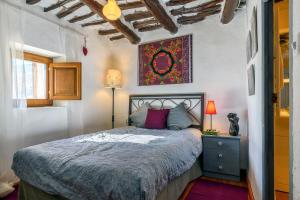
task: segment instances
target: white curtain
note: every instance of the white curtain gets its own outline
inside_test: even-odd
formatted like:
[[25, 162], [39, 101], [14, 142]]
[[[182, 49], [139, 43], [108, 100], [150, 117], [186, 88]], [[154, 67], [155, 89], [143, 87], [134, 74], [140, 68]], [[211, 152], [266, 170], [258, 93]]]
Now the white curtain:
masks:
[[11, 183], [17, 180], [11, 169], [10, 169], [14, 152], [23, 146], [24, 137], [22, 132], [23, 128], [23, 117], [26, 111], [26, 91], [25, 86], [26, 80], [25, 73], [25, 69], [23, 57], [23, 21], [24, 19], [22, 10], [10, 7], [4, 2], [0, 1], [0, 78], [0, 192], [1, 190], [1, 184], [5, 183]]
[[[61, 44], [62, 52], [64, 52], [64, 57], [60, 58], [57, 62], [81, 62], [83, 57], [82, 51], [82, 47], [84, 39], [84, 36], [78, 34], [68, 29], [60, 27], [60, 32]], [[83, 100], [74, 100], [70, 101], [56, 101], [56, 105], [64, 106], [67, 108], [68, 114], [68, 127], [69, 137], [76, 136], [84, 133], [83, 116]], [[85, 85], [84, 83], [84, 79], [83, 70], [82, 73], [82, 87], [83, 89]], [[82, 90], [82, 98], [84, 95], [84, 90]]]
[[[1, 197], [1, 184], [6, 183], [12, 183], [18, 180], [11, 169], [13, 154], [19, 149], [24, 147], [26, 136], [24, 131], [25, 129], [25, 118], [27, 113], [26, 96], [26, 84], [25, 67], [23, 57], [23, 37], [26, 24], [25, 23], [26, 11], [11, 6], [0, 0], [0, 85], [0, 199]], [[82, 56], [82, 50], [83, 36], [61, 27], [61, 41], [59, 42], [63, 50], [60, 52], [65, 52], [65, 57], [57, 61], [68, 62], [81, 62]], [[82, 106], [82, 101], [63, 101], [55, 103], [66, 106], [68, 111], [68, 123], [69, 137], [83, 133]]]

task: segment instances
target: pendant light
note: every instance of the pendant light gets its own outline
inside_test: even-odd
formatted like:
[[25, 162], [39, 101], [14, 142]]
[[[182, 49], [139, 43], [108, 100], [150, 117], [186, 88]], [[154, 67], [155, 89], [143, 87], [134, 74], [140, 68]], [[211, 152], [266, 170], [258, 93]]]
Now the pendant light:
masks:
[[121, 15], [121, 10], [117, 4], [115, 0], [108, 0], [108, 3], [103, 7], [103, 11], [102, 11], [104, 15], [108, 20], [112, 20], [113, 21], [119, 19]]

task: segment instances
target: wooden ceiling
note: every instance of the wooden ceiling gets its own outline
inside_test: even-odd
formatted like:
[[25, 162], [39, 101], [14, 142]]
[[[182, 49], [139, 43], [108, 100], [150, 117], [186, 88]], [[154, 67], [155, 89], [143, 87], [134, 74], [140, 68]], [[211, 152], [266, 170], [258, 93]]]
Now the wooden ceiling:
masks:
[[103, 0], [26, 0], [27, 4], [43, 7], [44, 12], [50, 12], [56, 15], [58, 18], [66, 20], [70, 23], [75, 23], [79, 24], [83, 27], [92, 27], [98, 30], [99, 35], [107, 35], [111, 41], [127, 38], [132, 44], [138, 44], [141, 40], [137, 32], [145, 32], [163, 28], [172, 33], [176, 33], [181, 25], [193, 24], [204, 20], [209, 16], [219, 14], [222, 10], [222, 3], [224, 7], [221, 19], [221, 23], [228, 23], [234, 18], [234, 13], [238, 7], [245, 5], [245, 0], [160, 0], [116, 0], [122, 11], [122, 15], [121, 19], [114, 21], [109, 20], [102, 14], [103, 4], [107, 1]]

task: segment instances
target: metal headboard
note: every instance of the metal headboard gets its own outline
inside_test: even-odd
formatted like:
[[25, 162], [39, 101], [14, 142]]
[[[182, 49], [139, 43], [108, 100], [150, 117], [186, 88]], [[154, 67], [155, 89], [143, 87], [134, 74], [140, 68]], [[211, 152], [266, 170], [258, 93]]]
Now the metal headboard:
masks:
[[[151, 107], [158, 108], [170, 108], [174, 107], [182, 102], [186, 104], [188, 112], [191, 118], [192, 120], [193, 118], [193, 123], [192, 127], [197, 128], [203, 131], [204, 117], [204, 93], [192, 93], [188, 94], [166, 94], [134, 95], [130, 95], [129, 98], [129, 115], [139, 109], [141, 105], [147, 102], [149, 103]], [[129, 121], [129, 126], [131, 123], [129, 119]]]

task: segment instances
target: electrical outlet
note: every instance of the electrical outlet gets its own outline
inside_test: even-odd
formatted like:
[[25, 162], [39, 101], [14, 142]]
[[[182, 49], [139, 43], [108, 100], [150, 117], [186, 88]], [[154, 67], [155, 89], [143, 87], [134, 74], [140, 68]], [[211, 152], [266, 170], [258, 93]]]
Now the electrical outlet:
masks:
[[297, 42], [295, 40], [291, 45], [292, 48], [295, 52], [297, 49]]

